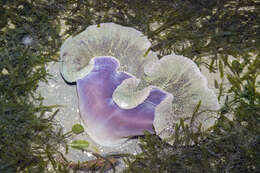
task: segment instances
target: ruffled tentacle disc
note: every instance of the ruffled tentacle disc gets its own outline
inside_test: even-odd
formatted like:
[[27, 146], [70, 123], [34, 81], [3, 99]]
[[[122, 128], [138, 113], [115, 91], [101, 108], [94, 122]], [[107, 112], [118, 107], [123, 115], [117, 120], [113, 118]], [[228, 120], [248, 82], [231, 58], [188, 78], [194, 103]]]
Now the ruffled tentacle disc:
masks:
[[[150, 64], [146, 66], [144, 70], [148, 77], [145, 79], [152, 85], [158, 86], [169, 93], [168, 98], [164, 100], [161, 104], [157, 106], [155, 113], [154, 126], [157, 134], [164, 139], [169, 137], [173, 135], [173, 130], [175, 125], [181, 118], [186, 120], [186, 123], [190, 123], [193, 112], [201, 100], [200, 111], [213, 110], [219, 109], [219, 105], [216, 96], [212, 90], [208, 88], [206, 78], [202, 74], [196, 64], [191, 60], [185, 57], [172, 54], [164, 57], [158, 61]], [[191, 125], [195, 128], [197, 128], [201, 122], [202, 129], [207, 129], [213, 125], [216, 119], [215, 116], [208, 112], [198, 114]]]
[[[215, 110], [219, 109], [217, 98], [213, 91], [207, 87], [207, 80], [201, 73], [199, 69], [194, 62], [189, 59], [182, 56], [178, 56], [173, 54], [166, 56], [159, 60], [154, 52], [150, 51], [146, 53], [151, 44], [147, 38], [140, 32], [132, 28], [122, 26], [112, 23], [102, 23], [99, 28], [96, 25], [90, 26], [84, 31], [76, 36], [68, 38], [61, 47], [61, 60], [60, 71], [62, 75], [67, 82], [77, 82], [77, 87], [82, 89], [83, 84], [82, 79], [88, 79], [87, 75], [91, 73], [95, 67], [93, 58], [103, 56], [112, 59], [116, 56], [118, 65], [118, 70], [129, 76], [118, 83], [111, 94], [113, 106], [118, 106], [118, 108], [127, 112], [133, 109], [138, 108], [145, 103], [150, 104], [149, 98], [152, 92], [156, 91], [165, 92], [165, 97], [158, 105], [150, 103], [155, 106], [153, 125], [157, 134], [164, 139], [172, 136], [175, 124], [182, 118], [188, 123], [190, 123], [193, 112], [200, 101], [201, 103], [199, 111], [211, 110]], [[192, 124], [194, 128], [202, 124], [202, 128], [206, 129], [214, 124], [216, 118], [207, 112], [198, 114], [195, 118]], [[119, 76], [115, 75], [110, 79], [113, 81]], [[130, 116], [124, 121], [128, 123], [132, 116]], [[85, 89], [82, 93], [78, 90], [79, 95], [84, 95]], [[122, 112], [118, 119], [119, 120], [125, 112]], [[153, 98], [154, 103], [158, 98]], [[86, 97], [80, 97], [83, 101]], [[103, 83], [98, 85], [104, 85]]]
[[143, 69], [145, 64], [149, 62], [157, 60], [156, 55], [152, 52], [150, 52], [146, 55], [145, 55], [147, 51], [151, 44], [147, 38], [141, 32], [129, 27], [122, 26], [112, 23], [102, 23], [99, 28], [95, 25], [90, 26], [84, 31], [77, 35], [73, 37], [69, 37], [64, 43], [61, 48], [61, 61], [60, 70], [62, 75], [67, 82], [74, 82], [82, 78], [90, 72], [94, 65], [89, 65], [89, 61], [93, 58], [97, 56], [111, 56], [116, 57], [119, 61], [121, 65], [119, 71], [122, 71], [130, 73], [138, 78], [144, 75]]

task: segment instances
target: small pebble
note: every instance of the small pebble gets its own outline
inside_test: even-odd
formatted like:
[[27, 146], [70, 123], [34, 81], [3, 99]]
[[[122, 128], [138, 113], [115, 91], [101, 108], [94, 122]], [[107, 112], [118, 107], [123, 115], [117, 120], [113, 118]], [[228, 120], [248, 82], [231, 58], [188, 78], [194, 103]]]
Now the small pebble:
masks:
[[22, 42], [24, 45], [28, 46], [32, 44], [33, 40], [33, 38], [29, 35], [27, 35], [23, 37]]
[[4, 75], [8, 75], [9, 73], [7, 69], [5, 68], [0, 72]]

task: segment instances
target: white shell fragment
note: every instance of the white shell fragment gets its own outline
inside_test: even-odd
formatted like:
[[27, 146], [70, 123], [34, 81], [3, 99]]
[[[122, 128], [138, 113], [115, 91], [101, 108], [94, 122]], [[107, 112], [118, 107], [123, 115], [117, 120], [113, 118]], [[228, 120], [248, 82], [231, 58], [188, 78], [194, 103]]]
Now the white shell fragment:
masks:
[[89, 26], [86, 30], [77, 35], [73, 37], [69, 37], [63, 44], [61, 48], [60, 58], [61, 60], [60, 70], [62, 75], [67, 82], [74, 82], [89, 73], [92, 68], [88, 65], [90, 60], [94, 57], [99, 56], [111, 56], [116, 57], [120, 61], [121, 67], [120, 71], [128, 72], [139, 78], [139, 77], [143, 75], [143, 68], [146, 63], [157, 60], [156, 56], [153, 52], [149, 52], [145, 55], [147, 51], [151, 44], [147, 38], [141, 32], [129, 27], [122, 26], [112, 23], [104, 23], [99, 26], [95, 25]]

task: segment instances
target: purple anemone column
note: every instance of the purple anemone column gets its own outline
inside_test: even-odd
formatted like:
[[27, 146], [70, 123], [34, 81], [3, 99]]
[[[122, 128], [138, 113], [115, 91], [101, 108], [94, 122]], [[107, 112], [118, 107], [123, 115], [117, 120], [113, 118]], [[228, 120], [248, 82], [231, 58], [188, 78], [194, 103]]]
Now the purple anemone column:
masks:
[[77, 87], [81, 116], [84, 121], [86, 130], [87, 132], [94, 141], [101, 145], [108, 146], [113, 146], [123, 141], [129, 137], [143, 135], [144, 129], [154, 134], [153, 126], [155, 107], [166, 97], [166, 93], [156, 88], [152, 89], [148, 98], [136, 107], [132, 109], [122, 109], [113, 101], [112, 96], [114, 91], [121, 82], [126, 79], [131, 77], [131, 76], [123, 72], [116, 71], [119, 65], [116, 59], [112, 57], [96, 57], [94, 60], [94, 66], [91, 72], [83, 78], [77, 81]]

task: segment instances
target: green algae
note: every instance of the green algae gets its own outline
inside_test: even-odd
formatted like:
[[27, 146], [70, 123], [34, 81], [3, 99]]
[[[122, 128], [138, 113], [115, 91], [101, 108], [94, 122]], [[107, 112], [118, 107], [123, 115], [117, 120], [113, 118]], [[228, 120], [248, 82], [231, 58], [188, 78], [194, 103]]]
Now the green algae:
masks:
[[85, 140], [73, 140], [75, 141], [71, 141], [73, 142], [69, 144], [72, 148], [78, 149], [82, 149], [83, 150], [88, 148], [89, 146], [89, 142], [88, 142]]
[[84, 132], [84, 127], [83, 126], [79, 124], [75, 124], [74, 126], [73, 124], [71, 131], [75, 134], [79, 134]]

